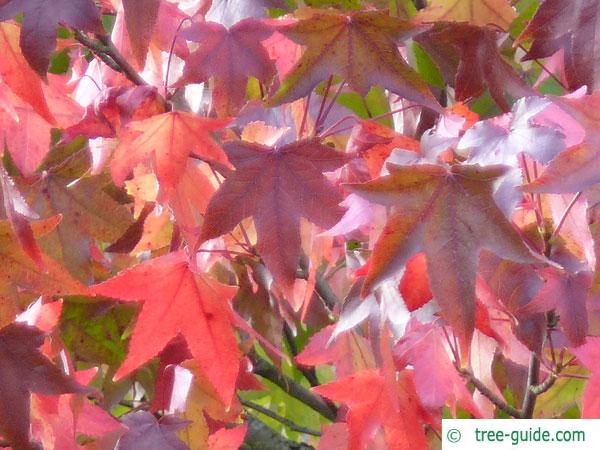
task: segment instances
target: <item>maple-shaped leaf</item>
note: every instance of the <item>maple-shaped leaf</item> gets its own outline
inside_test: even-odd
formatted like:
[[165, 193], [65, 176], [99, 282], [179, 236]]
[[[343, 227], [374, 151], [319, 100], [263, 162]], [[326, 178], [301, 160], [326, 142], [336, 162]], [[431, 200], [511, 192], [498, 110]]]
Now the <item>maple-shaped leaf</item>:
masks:
[[[0, 324], [4, 325], [13, 321], [15, 310], [14, 303], [21, 292], [27, 292], [51, 296], [86, 294], [87, 288], [76, 280], [57, 262], [41, 252], [41, 265], [43, 269], [30, 258], [23, 250], [14, 234], [8, 221], [0, 221]], [[49, 232], [56, 227], [60, 217], [55, 217], [44, 220], [36, 221], [31, 224], [33, 233], [36, 238]]]
[[42, 345], [45, 334], [36, 328], [21, 324], [12, 324], [0, 329], [0, 376], [2, 383], [0, 390], [0, 431], [14, 448], [20, 450], [33, 450], [29, 435], [30, 421], [30, 391], [45, 395], [57, 395], [67, 393], [87, 393], [91, 391], [66, 375], [48, 359], [38, 351], [38, 347]]
[[295, 359], [297, 363], [302, 365], [313, 366], [321, 364], [334, 363], [336, 370], [336, 374], [338, 378], [358, 372], [365, 369], [371, 369], [375, 367], [375, 362], [370, 349], [368, 341], [358, 334], [351, 331], [337, 336], [331, 343], [332, 337], [337, 325], [331, 325], [322, 329], [313, 335], [308, 343]]
[[393, 353], [398, 367], [403, 368], [408, 364], [413, 365], [415, 372], [415, 385], [422, 402], [426, 407], [437, 409], [448, 403], [455, 414], [457, 403], [476, 417], [481, 414], [476, 406], [463, 378], [457, 372], [450, 357], [449, 350], [445, 344], [446, 340], [442, 329], [431, 324], [421, 324], [413, 319], [408, 325], [404, 335], [394, 347]]
[[158, 15], [161, 0], [123, 0], [123, 5], [126, 25], [133, 55], [138, 67], [143, 68], [151, 39], [153, 34]]
[[564, 49], [564, 65], [566, 77], [570, 88], [574, 89], [586, 85], [592, 91], [597, 90], [600, 85], [600, 59], [598, 55], [600, 48], [600, 42], [597, 37], [600, 30], [598, 19], [600, 18], [600, 3], [596, 0], [573, 0], [569, 2], [558, 0], [545, 0], [540, 6], [535, 15], [519, 37], [517, 43], [532, 38], [533, 42], [529, 51], [523, 60], [533, 60], [551, 56], [560, 49]]
[[536, 95], [533, 90], [503, 58], [498, 50], [497, 43], [498, 32], [494, 29], [461, 23], [445, 23], [439, 22], [432, 29], [414, 38], [429, 54], [439, 67], [447, 83], [455, 87], [455, 98], [459, 101], [465, 101], [482, 94], [487, 87], [491, 96], [504, 111], [509, 111], [510, 107], [504, 96], [504, 91], [515, 98]]
[[364, 97], [372, 86], [379, 85], [407, 99], [428, 107], [436, 111], [442, 111], [423, 79], [403, 60], [397, 46], [397, 42], [410, 37], [420, 30], [411, 23], [391, 16], [386, 12], [378, 11], [338, 13], [322, 10], [315, 10], [306, 18], [295, 23], [278, 26], [278, 31], [299, 44], [307, 46], [301, 58], [286, 76], [279, 89], [269, 102], [273, 104], [288, 102], [307, 95], [318, 83], [333, 75], [341, 76], [352, 88]]
[[324, 177], [323, 172], [336, 170], [345, 164], [349, 158], [316, 139], [308, 139], [280, 146], [268, 147], [260, 144], [241, 141], [231, 141], [224, 144], [224, 150], [237, 171], [228, 176], [209, 203], [200, 237], [201, 242], [217, 237], [230, 231], [246, 217], [253, 216], [257, 232], [257, 250], [276, 280], [288, 289], [294, 281], [301, 250], [300, 227], [300, 218], [304, 217], [324, 229], [332, 227], [343, 216], [343, 209], [338, 205], [343, 200], [340, 192]]
[[562, 152], [547, 165], [541, 176], [531, 183], [525, 186], [525, 190], [532, 192], [543, 192], [562, 193], [583, 191], [593, 185], [600, 182], [600, 93], [571, 98], [567, 97], [555, 98], [554, 102], [578, 122], [585, 132], [585, 137], [582, 143], [573, 146]]
[[7, 173], [4, 167], [0, 166], [0, 186], [2, 189], [2, 194], [4, 206], [4, 211], [8, 219], [12, 226], [14, 232], [23, 249], [41, 269], [44, 269], [42, 259], [41, 252], [28, 220], [40, 218], [37, 214], [31, 210], [29, 206]]
[[495, 24], [506, 30], [508, 29], [512, 22], [517, 16], [517, 12], [511, 5], [510, 0], [430, 0], [429, 6], [419, 11], [417, 18], [425, 22], [432, 21], [444, 21], [467, 22], [473, 25], [484, 26], [491, 24]]
[[50, 57], [56, 46], [56, 34], [59, 24], [65, 24], [81, 30], [98, 33], [104, 33], [98, 14], [98, 10], [93, 0], [5, 0], [0, 5], [0, 21], [5, 21], [14, 18], [23, 12], [22, 30], [20, 44], [23, 54], [33, 69], [44, 78], [50, 62]]
[[188, 157], [192, 153], [212, 159], [222, 163], [227, 163], [227, 159], [221, 148], [210, 133], [223, 128], [230, 121], [205, 118], [184, 112], [168, 112], [143, 120], [130, 123], [120, 138], [120, 143], [114, 153], [110, 168], [113, 179], [117, 185], [121, 185], [138, 163], [151, 160], [162, 188], [167, 189], [175, 187], [186, 166]]
[[370, 439], [379, 428], [383, 429], [387, 446], [392, 450], [423, 450], [428, 448], [427, 441], [423, 430], [422, 407], [419, 402], [412, 379], [404, 371], [400, 376], [396, 384], [388, 381], [377, 370], [364, 370], [352, 375], [348, 376], [327, 384], [312, 389], [319, 394], [334, 401], [339, 401], [347, 405], [349, 409], [346, 420], [349, 428], [348, 449], [353, 450], [368, 448]]
[[542, 274], [546, 281], [533, 300], [521, 308], [521, 314], [528, 315], [534, 313], [543, 313], [556, 309], [559, 316], [559, 325], [564, 331], [570, 342], [575, 346], [582, 345], [585, 341], [588, 329], [588, 316], [586, 304], [592, 279], [590, 272], [581, 272], [573, 274], [562, 272], [554, 268], [547, 268]]
[[43, 238], [41, 245], [48, 253], [59, 261], [79, 279], [90, 282], [92, 278], [90, 266], [91, 258], [90, 246], [98, 242], [114, 242], [124, 233], [132, 222], [132, 218], [128, 208], [118, 203], [103, 190], [110, 182], [108, 175], [97, 175], [73, 180], [68, 171], [74, 167], [76, 163], [63, 165], [64, 172], [48, 173], [41, 182], [29, 187], [32, 207], [41, 215], [62, 215], [62, 220], [53, 232]]
[[363, 288], [363, 293], [367, 294], [379, 282], [400, 269], [412, 255], [422, 249], [426, 256], [431, 290], [442, 310], [442, 315], [456, 330], [466, 351], [470, 342], [475, 323], [475, 280], [480, 249], [485, 248], [504, 258], [520, 262], [535, 262], [534, 257], [498, 207], [493, 197], [493, 182], [507, 172], [505, 166], [456, 165], [449, 167], [434, 165], [395, 166], [388, 164], [390, 175], [362, 184], [348, 184], [347, 188], [373, 202], [396, 206], [374, 248], [368, 273]]
[[236, 290], [232, 287], [222, 285], [205, 275], [192, 271], [183, 252], [177, 252], [150, 260], [120, 273], [116, 276], [90, 289], [95, 293], [127, 301], [144, 301], [130, 341], [128, 356], [115, 376], [121, 378], [142, 365], [158, 354], [171, 340], [180, 334], [185, 338], [191, 353], [208, 379], [227, 405], [231, 402], [240, 363], [240, 357], [233, 329], [229, 302]]
[[134, 450], [142, 448], [149, 450], [186, 450], [189, 448], [174, 434], [178, 431], [186, 427], [190, 422], [180, 419], [174, 416], [164, 416], [158, 421], [152, 413], [145, 411], [136, 411], [123, 416], [122, 421], [129, 429], [119, 440], [115, 450]]
[[182, 77], [177, 83], [178, 86], [189, 83], [202, 83], [213, 77], [215, 83], [212, 98], [213, 104], [219, 115], [224, 116], [235, 113], [244, 103], [248, 77], [253, 76], [264, 84], [269, 83], [275, 73], [275, 66], [261, 42], [269, 37], [274, 29], [261, 20], [250, 18], [237, 23], [229, 29], [220, 24], [212, 22], [196, 22], [190, 27], [182, 31], [181, 35], [188, 40], [200, 43], [198, 48], [187, 57]]
[[2, 23], [0, 26], [0, 50], [5, 57], [0, 59], [0, 76], [15, 94], [33, 107], [34, 111], [51, 124], [55, 122], [54, 118], [48, 107], [41, 84], [41, 80], [38, 76], [27, 64], [18, 44], [20, 33], [20, 29], [17, 25], [10, 23]]
[[553, 128], [536, 124], [533, 120], [535, 116], [543, 111], [552, 104], [549, 100], [538, 97], [521, 98], [514, 104], [509, 122], [504, 126], [502, 118], [492, 119], [476, 123], [473, 127], [467, 130], [459, 142], [457, 149], [470, 149], [469, 162], [475, 164], [505, 164], [518, 167], [518, 155], [524, 152], [541, 163], [546, 164], [565, 148], [564, 135], [559, 131]]

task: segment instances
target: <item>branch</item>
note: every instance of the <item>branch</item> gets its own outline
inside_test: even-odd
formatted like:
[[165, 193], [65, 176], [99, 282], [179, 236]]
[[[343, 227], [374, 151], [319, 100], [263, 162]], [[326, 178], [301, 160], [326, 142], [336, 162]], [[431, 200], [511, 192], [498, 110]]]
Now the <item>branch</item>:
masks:
[[538, 356], [533, 352], [530, 357], [527, 380], [527, 389], [523, 401], [521, 418], [532, 418], [537, 396], [532, 388], [539, 384], [540, 362]]
[[252, 416], [247, 415], [248, 430], [243, 444], [240, 450], [314, 450], [313, 446], [307, 444], [295, 442], [287, 439], [258, 419]]
[[468, 369], [457, 367], [458, 372], [465, 377], [474, 385], [476, 389], [496, 406], [507, 414], [515, 418], [522, 418], [522, 412], [508, 404], [505, 400], [500, 398], [492, 391]]
[[274, 383], [291, 396], [299, 400], [332, 422], [336, 420], [337, 410], [332, 409], [323, 398], [312, 392], [290, 378], [280, 373], [276, 367], [254, 353], [248, 354], [254, 366], [254, 373]]
[[90, 38], [79, 30], [73, 29], [75, 39], [95, 54], [106, 64], [112, 69], [122, 73], [131, 81], [135, 84], [140, 86], [148, 84], [144, 80], [119, 51], [115, 46], [108, 35], [96, 35], [97, 41]]
[[[330, 310], [333, 310], [335, 306], [341, 303], [331, 288], [328, 282], [318, 270], [317, 272], [315, 286], [315, 290]], [[308, 259], [303, 255], [300, 259], [299, 265], [300, 269], [295, 276], [300, 279], [308, 279]]]
[[321, 436], [320, 432], [299, 425], [288, 419], [277, 414], [269, 409], [262, 406], [246, 400], [241, 399], [242, 405], [255, 410], [281, 423], [292, 430], [298, 432], [315, 436]]

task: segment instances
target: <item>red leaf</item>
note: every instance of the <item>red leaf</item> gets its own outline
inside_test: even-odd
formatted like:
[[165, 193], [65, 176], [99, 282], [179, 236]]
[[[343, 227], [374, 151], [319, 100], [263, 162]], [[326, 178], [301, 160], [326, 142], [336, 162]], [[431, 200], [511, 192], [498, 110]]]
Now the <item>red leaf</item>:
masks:
[[456, 100], [465, 101], [482, 94], [487, 86], [492, 97], [505, 112], [511, 109], [504, 96], [505, 91], [514, 97], [523, 97], [536, 94], [533, 90], [502, 57], [497, 48], [497, 30], [461, 23], [439, 23], [429, 31], [420, 35], [416, 39], [426, 50], [439, 66], [448, 83], [455, 85]]
[[177, 83], [178, 86], [189, 83], [199, 83], [207, 81], [210, 77], [214, 77], [215, 83], [213, 94], [213, 103], [219, 115], [224, 116], [234, 113], [244, 104], [246, 93], [247, 80], [250, 75], [256, 78], [263, 84], [268, 84], [275, 73], [275, 67], [261, 43], [272, 34], [273, 29], [260, 20], [250, 18], [240, 21], [229, 29], [217, 23], [211, 22], [201, 22], [195, 23], [181, 33], [186, 39], [199, 43], [198, 49], [189, 55], [186, 61], [182, 77]]
[[427, 272], [426, 258], [424, 253], [419, 253], [407, 262], [404, 274], [398, 287], [404, 301], [409, 311], [415, 311], [431, 300], [433, 296], [429, 287], [429, 278]]
[[143, 68], [148, 50], [149, 44], [153, 34], [158, 15], [161, 0], [123, 0], [123, 4], [127, 33], [129, 37], [133, 55], [138, 67]]
[[249, 425], [245, 424], [231, 429], [221, 428], [209, 436], [208, 445], [209, 450], [227, 450], [240, 448], [242, 445]]
[[191, 352], [208, 379], [214, 386], [226, 405], [231, 403], [240, 364], [240, 357], [233, 331], [229, 301], [235, 293], [235, 288], [219, 284], [204, 274], [193, 273], [182, 251], [149, 260], [133, 268], [126, 270], [109, 280], [91, 288], [94, 293], [128, 301], [144, 301], [131, 339], [128, 355], [115, 377], [121, 378], [156, 356], [175, 337], [181, 333], [185, 339]]
[[141, 121], [131, 122], [121, 137], [121, 141], [114, 154], [110, 169], [113, 179], [117, 185], [121, 185], [138, 163], [151, 159], [155, 168], [161, 188], [166, 189], [175, 187], [179, 178], [185, 169], [189, 155], [193, 153], [226, 163], [227, 159], [221, 148], [212, 137], [210, 133], [224, 127], [230, 121], [204, 118], [185, 112], [170, 112], [163, 114], [157, 115]]
[[20, 324], [12, 324], [0, 329], [0, 376], [2, 383], [0, 390], [0, 430], [2, 434], [15, 448], [25, 450], [34, 450], [29, 438], [30, 418], [30, 391], [45, 395], [57, 395], [67, 393], [87, 393], [91, 391], [66, 375], [49, 360], [40, 353], [37, 348], [43, 344], [43, 333], [36, 328]]
[[423, 450], [429, 448], [423, 430], [422, 417], [420, 413], [421, 407], [418, 402], [414, 385], [406, 372], [402, 373], [396, 385], [388, 383], [378, 371], [371, 370], [361, 372], [312, 389], [316, 392], [332, 400], [341, 402], [349, 406], [347, 421], [349, 430], [348, 445], [348, 450], [356, 450], [364, 448], [371, 448], [368, 443], [374, 432], [381, 428], [385, 435], [385, 442], [391, 450]]
[[440, 112], [441, 108], [425, 83], [402, 58], [397, 46], [397, 41], [407, 39], [419, 31], [418, 27], [409, 22], [389, 15], [387, 11], [363, 11], [347, 13], [336, 13], [325, 10], [312, 10], [304, 14], [306, 18], [295, 23], [282, 25], [277, 30], [298, 43], [307, 46], [302, 57], [286, 76], [279, 90], [270, 101], [275, 104], [291, 101], [306, 95], [320, 82], [335, 74], [342, 77], [352, 89], [364, 96], [372, 86], [377, 84], [405, 98]]
[[553, 268], [547, 268], [542, 274], [546, 281], [533, 300], [521, 308], [521, 313], [527, 315], [534, 313], [544, 313], [551, 310], [556, 309], [559, 315], [559, 323], [572, 344], [576, 346], [583, 344], [586, 338], [588, 327], [588, 317], [586, 303], [591, 282], [591, 274], [587, 272], [581, 272], [574, 274], [563, 272]]
[[9, 23], [0, 24], [0, 51], [4, 57], [0, 59], [0, 75], [4, 81], [16, 95], [26, 102], [29, 103], [37, 114], [51, 124], [55, 124], [55, 120], [47, 105], [46, 101], [39, 77], [28, 65], [18, 45], [20, 33], [20, 28], [13, 24]]
[[23, 54], [33, 69], [44, 78], [50, 62], [50, 57], [56, 46], [56, 34], [59, 23], [63, 23], [78, 29], [102, 34], [103, 30], [98, 15], [98, 10], [93, 0], [55, 0], [50, 2], [46, 0], [5, 0], [0, 7], [0, 21], [10, 20], [23, 12], [22, 30], [20, 44]]
[[240, 141], [226, 143], [223, 148], [237, 170], [226, 179], [209, 203], [201, 235], [202, 242], [229, 232], [246, 217], [253, 216], [258, 236], [257, 249], [276, 280], [289, 290], [293, 284], [300, 255], [300, 218], [304, 217], [322, 228], [330, 228], [343, 216], [343, 209], [337, 205], [343, 200], [341, 194], [327, 181], [322, 172], [335, 170], [347, 162], [347, 157], [315, 139], [294, 142], [280, 147], [268, 147], [258, 144]]
[[497, 206], [492, 195], [492, 182], [505, 172], [505, 166], [456, 165], [449, 167], [429, 165], [397, 166], [388, 165], [391, 174], [363, 184], [350, 184], [346, 187], [371, 201], [387, 205], [396, 205], [374, 249], [368, 274], [363, 289], [363, 295], [368, 294], [375, 285], [401, 268], [413, 254], [422, 248], [426, 256], [430, 286], [434, 297], [441, 306], [443, 317], [456, 329], [466, 358], [475, 324], [475, 283], [479, 252], [481, 248], [487, 248], [505, 258], [521, 262], [536, 262], [535, 258]]

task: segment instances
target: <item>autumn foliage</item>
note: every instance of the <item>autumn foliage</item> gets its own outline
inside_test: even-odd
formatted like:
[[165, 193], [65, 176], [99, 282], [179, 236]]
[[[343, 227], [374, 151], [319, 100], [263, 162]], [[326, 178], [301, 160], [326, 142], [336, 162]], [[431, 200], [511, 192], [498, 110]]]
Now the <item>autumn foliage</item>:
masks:
[[0, 234], [0, 447], [18, 450], [172, 450], [289, 449], [412, 450], [440, 448], [441, 418], [600, 418], [600, 187], [600, 0], [304, 0], [4, 0], [0, 2], [0, 185], [3, 201]]

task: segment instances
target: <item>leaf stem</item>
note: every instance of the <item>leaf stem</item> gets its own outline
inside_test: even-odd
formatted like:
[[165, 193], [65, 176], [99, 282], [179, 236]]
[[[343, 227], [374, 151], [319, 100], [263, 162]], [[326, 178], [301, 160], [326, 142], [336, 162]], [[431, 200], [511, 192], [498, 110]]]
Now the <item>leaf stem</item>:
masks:
[[186, 21], [191, 21], [191, 18], [187, 17], [181, 20], [177, 28], [172, 40], [169, 53], [166, 70], [165, 76], [164, 91], [164, 98], [166, 99], [168, 95], [168, 91], [169, 79], [170, 70], [174, 49], [178, 35], [181, 28]]
[[328, 77], [327, 82], [325, 89], [323, 93], [323, 97], [321, 102], [317, 116], [315, 120], [313, 135], [316, 136], [322, 128], [321, 120], [327, 98], [329, 94], [333, 80], [333, 74]]

